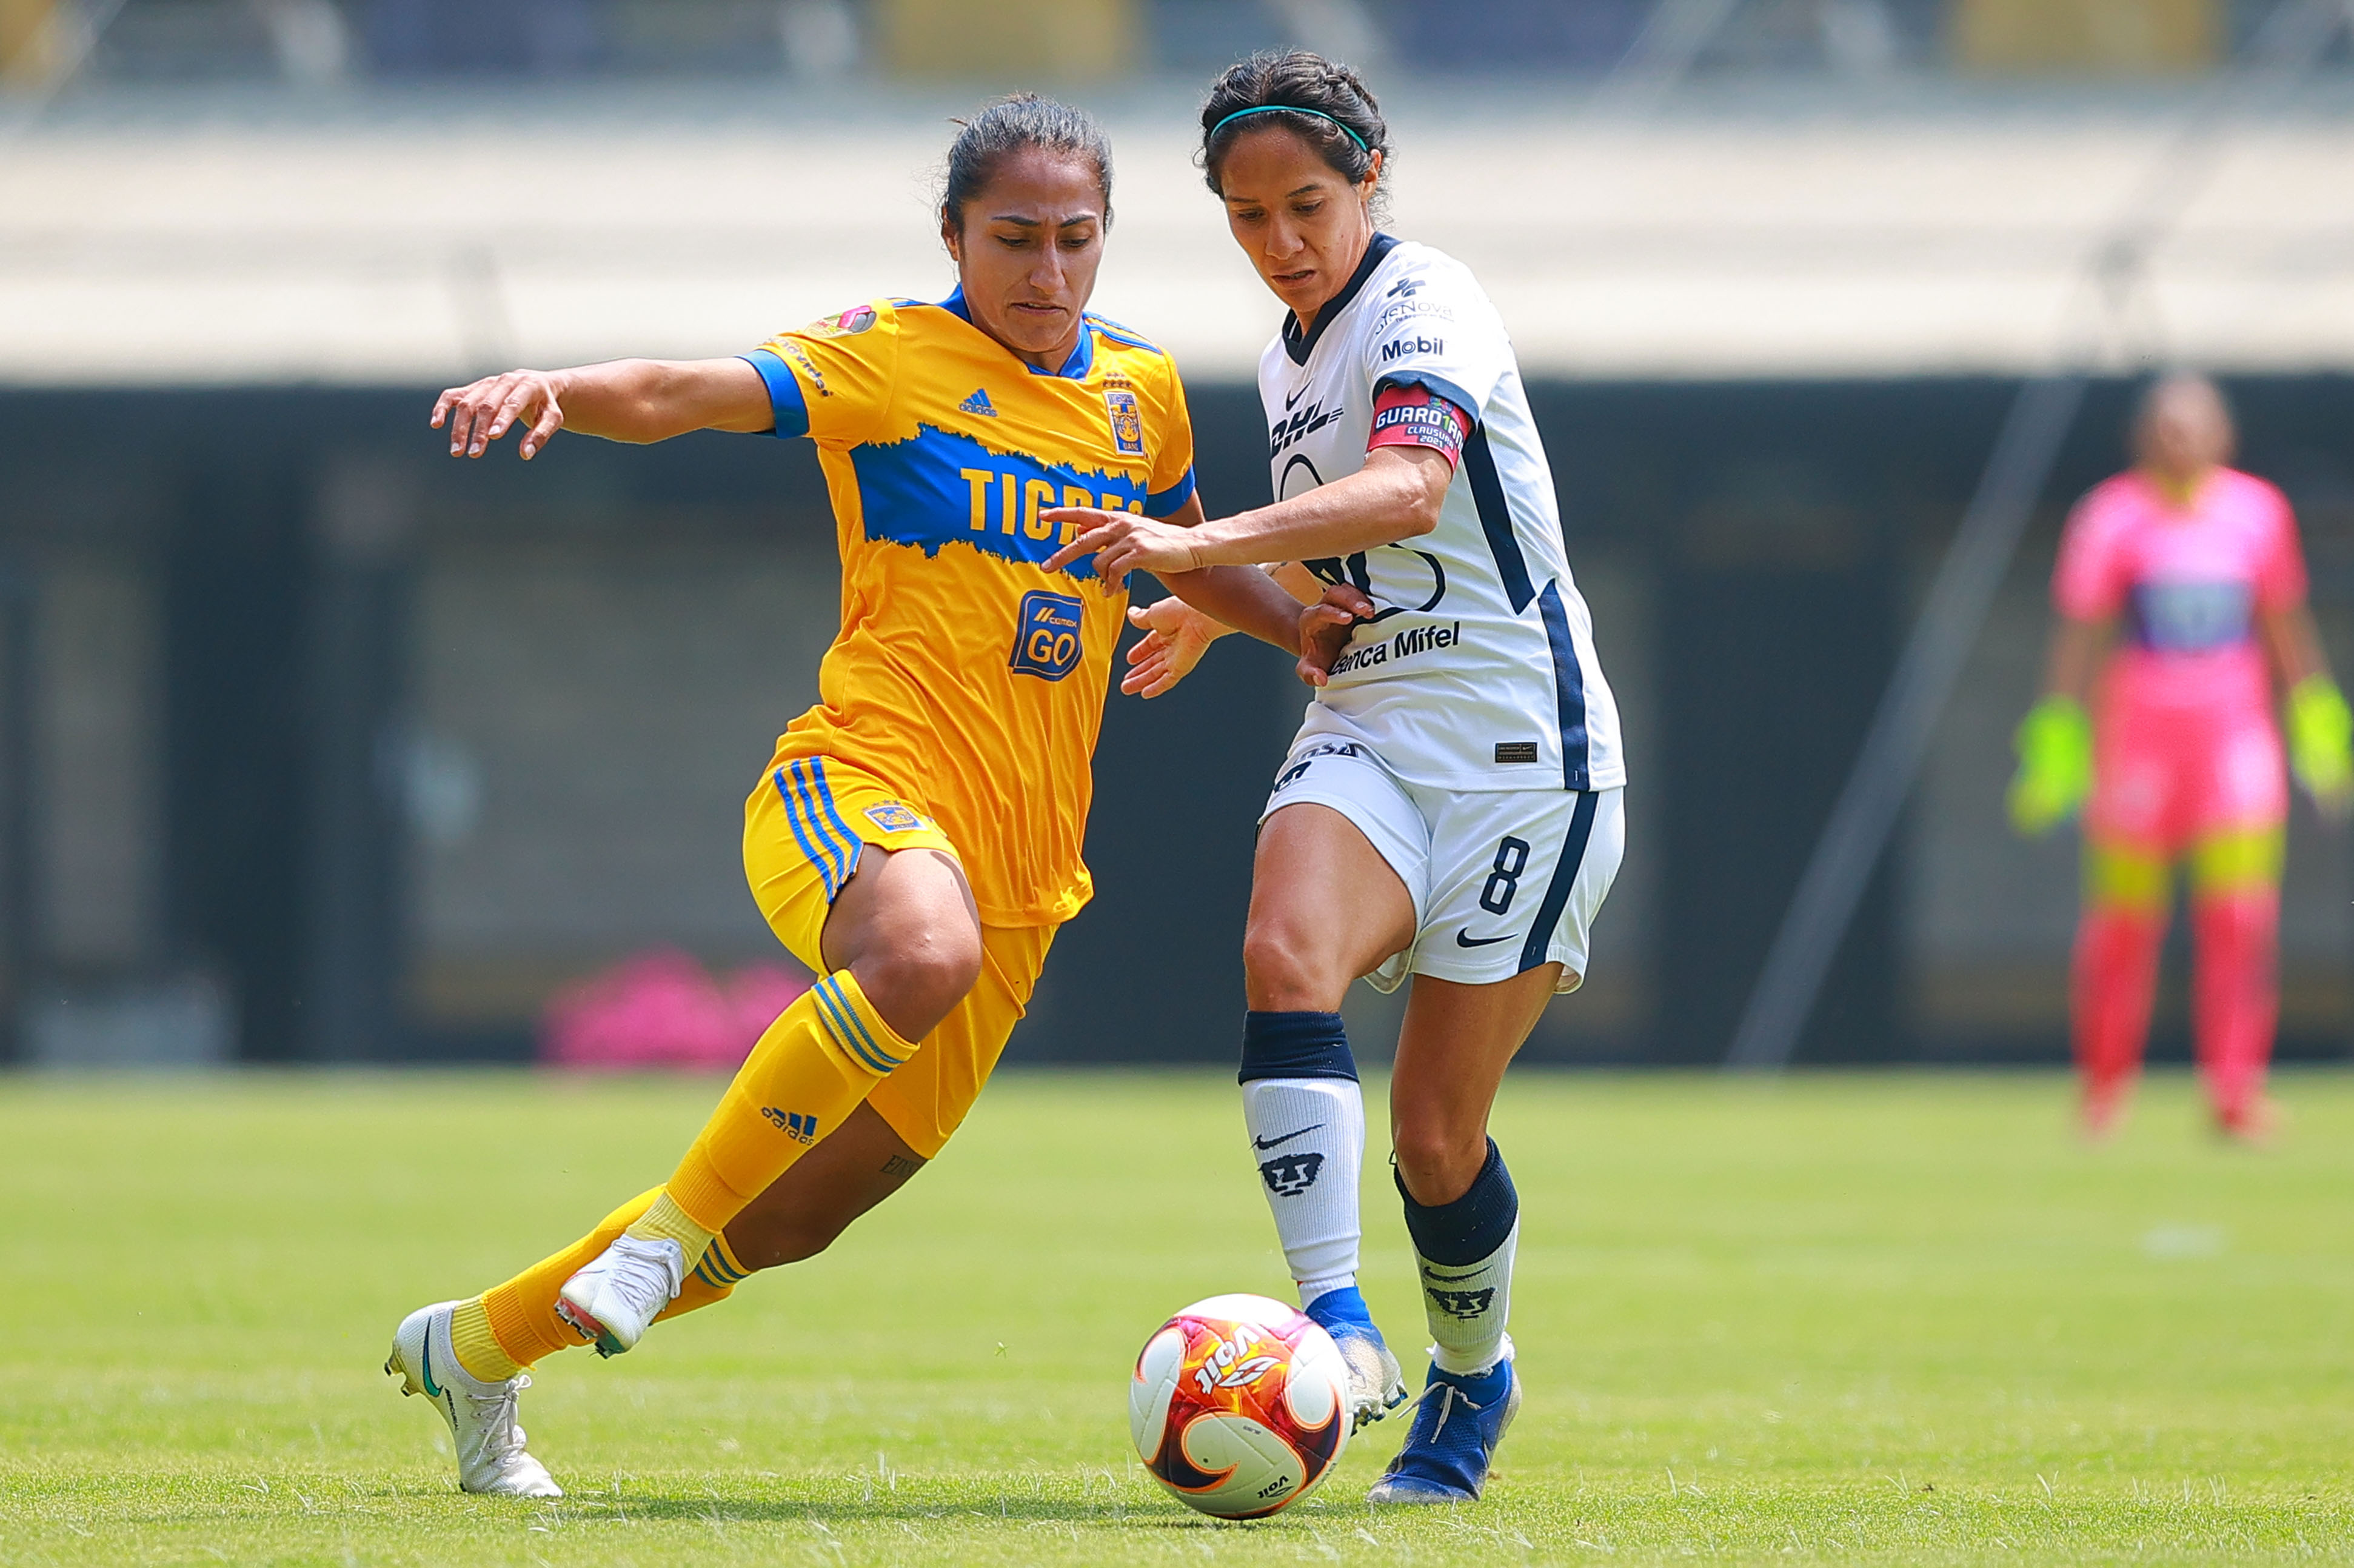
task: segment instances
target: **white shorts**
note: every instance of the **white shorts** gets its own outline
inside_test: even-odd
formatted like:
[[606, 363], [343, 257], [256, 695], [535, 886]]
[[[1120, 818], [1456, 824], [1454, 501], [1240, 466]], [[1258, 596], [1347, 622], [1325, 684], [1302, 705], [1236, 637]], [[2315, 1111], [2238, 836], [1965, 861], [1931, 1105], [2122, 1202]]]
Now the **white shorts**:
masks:
[[1288, 806], [1312, 802], [1338, 811], [1357, 827], [1402, 879], [1415, 903], [1416, 941], [1364, 978], [1380, 991], [1394, 991], [1410, 972], [1465, 984], [1495, 983], [1553, 960], [1564, 965], [1558, 992], [1575, 991], [1587, 974], [1588, 932], [1619, 867], [1624, 849], [1623, 789], [1454, 791], [1418, 788], [1397, 778], [1363, 744], [1312, 736], [1295, 742], [1259, 821]]

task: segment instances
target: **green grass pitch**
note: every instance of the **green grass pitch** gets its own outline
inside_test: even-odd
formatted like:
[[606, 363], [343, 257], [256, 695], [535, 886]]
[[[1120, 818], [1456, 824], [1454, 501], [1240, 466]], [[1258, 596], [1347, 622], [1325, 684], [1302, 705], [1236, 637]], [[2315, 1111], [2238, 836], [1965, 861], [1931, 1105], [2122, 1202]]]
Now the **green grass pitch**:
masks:
[[[1529, 1395], [1485, 1504], [1410, 1514], [1370, 1511], [1361, 1495], [1397, 1438], [1393, 1421], [1350, 1446], [1335, 1481], [1295, 1511], [1255, 1526], [1215, 1525], [1161, 1496], [1128, 1451], [1123, 1384], [1134, 1351], [1167, 1311], [1214, 1291], [1286, 1287], [1225, 1074], [1008, 1075], [945, 1156], [822, 1260], [763, 1277], [611, 1363], [575, 1351], [544, 1364], [525, 1407], [533, 1444], [570, 1493], [554, 1505], [457, 1495], [436, 1416], [377, 1373], [392, 1327], [409, 1307], [488, 1285], [662, 1175], [714, 1097], [711, 1083], [504, 1075], [0, 1081], [0, 1562], [10, 1563], [723, 1564], [1706, 1561], [1957, 1563], [2354, 1561], [2354, 1079], [2292, 1076], [2285, 1143], [2257, 1154], [2212, 1144], [2179, 1077], [2154, 1084], [2119, 1144], [2089, 1151], [2070, 1141], [2059, 1077], [1799, 1076], [1781, 1083], [1521, 1074], [1497, 1118], [1526, 1210], [1513, 1320]], [[1395, 1206], [1379, 1160], [1367, 1178], [1368, 1294], [1394, 1343], [1424, 1342]]]

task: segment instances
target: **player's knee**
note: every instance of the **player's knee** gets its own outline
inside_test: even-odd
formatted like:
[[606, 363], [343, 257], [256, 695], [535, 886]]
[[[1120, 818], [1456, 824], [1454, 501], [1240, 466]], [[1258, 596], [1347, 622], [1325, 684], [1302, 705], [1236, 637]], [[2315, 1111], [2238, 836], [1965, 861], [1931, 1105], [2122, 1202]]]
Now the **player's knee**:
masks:
[[908, 1041], [920, 1041], [965, 998], [980, 978], [982, 958], [980, 932], [968, 922], [954, 920], [928, 921], [894, 934], [894, 939], [861, 959], [855, 967], [862, 990], [891, 1026]]
[[1244, 952], [1246, 984], [1252, 1007], [1263, 1011], [1330, 1011], [1336, 992], [1344, 990], [1349, 977], [1332, 978], [1310, 934], [1291, 920], [1254, 919], [1245, 933]]
[[1440, 1123], [1406, 1120], [1393, 1128], [1393, 1146], [1399, 1172], [1417, 1202], [1434, 1207], [1460, 1198], [1477, 1178], [1487, 1159], [1487, 1138], [1483, 1128], [1458, 1128]]

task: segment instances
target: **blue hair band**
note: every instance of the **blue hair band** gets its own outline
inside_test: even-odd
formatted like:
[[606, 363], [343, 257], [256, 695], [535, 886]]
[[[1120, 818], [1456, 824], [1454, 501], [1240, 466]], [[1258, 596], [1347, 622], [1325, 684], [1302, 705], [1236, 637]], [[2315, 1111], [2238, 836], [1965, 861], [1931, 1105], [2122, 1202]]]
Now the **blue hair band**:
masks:
[[1283, 104], [1269, 104], [1243, 109], [1225, 117], [1212, 126], [1208, 135], [1213, 138], [1222, 130], [1235, 120], [1249, 116], [1272, 112], [1296, 113], [1326, 120], [1337, 127], [1370, 156], [1372, 150], [1362, 136], [1334, 116], [1316, 109]]

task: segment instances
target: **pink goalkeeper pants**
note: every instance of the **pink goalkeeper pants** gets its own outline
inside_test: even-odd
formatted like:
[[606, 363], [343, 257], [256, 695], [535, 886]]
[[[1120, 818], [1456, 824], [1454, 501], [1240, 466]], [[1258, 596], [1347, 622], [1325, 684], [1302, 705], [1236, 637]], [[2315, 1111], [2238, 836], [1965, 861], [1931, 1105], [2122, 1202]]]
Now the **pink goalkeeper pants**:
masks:
[[2193, 1022], [2202, 1081], [2218, 1117], [2235, 1123], [2261, 1093], [2277, 1018], [2276, 954], [2282, 832], [2288, 787], [2279, 734], [2269, 713], [2173, 707], [2112, 701], [2096, 727], [2094, 789], [2087, 817], [2085, 901], [2075, 948], [2072, 988], [2074, 1049], [2089, 1102], [2114, 1098], [2137, 1070], [2145, 1047], [2160, 946], [2168, 920], [2173, 863], [2190, 857], [2195, 954]]

